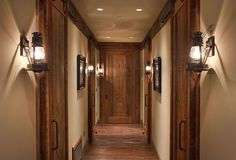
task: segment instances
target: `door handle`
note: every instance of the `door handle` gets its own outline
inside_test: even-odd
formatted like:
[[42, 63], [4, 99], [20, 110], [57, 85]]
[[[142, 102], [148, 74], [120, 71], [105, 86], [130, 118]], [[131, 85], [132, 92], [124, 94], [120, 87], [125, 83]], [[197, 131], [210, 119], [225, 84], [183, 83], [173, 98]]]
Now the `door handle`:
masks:
[[181, 120], [179, 123], [179, 149], [182, 151], [186, 151], [186, 148], [183, 147], [182, 142], [182, 126], [185, 126], [186, 122], [186, 120]]
[[148, 103], [147, 105], [147, 100], [148, 94], [145, 94], [145, 107], [147, 107]]
[[[51, 123], [53, 127], [53, 134], [54, 132], [53, 137], [53, 147], [50, 149], [55, 150], [59, 149], [58, 148], [58, 124], [56, 120], [51, 120]], [[55, 126], [55, 130], [54, 128]]]
[[96, 103], [95, 102], [95, 94], [91, 94], [94, 96], [92, 96], [93, 100], [92, 99], [93, 103], [92, 105], [95, 107]]

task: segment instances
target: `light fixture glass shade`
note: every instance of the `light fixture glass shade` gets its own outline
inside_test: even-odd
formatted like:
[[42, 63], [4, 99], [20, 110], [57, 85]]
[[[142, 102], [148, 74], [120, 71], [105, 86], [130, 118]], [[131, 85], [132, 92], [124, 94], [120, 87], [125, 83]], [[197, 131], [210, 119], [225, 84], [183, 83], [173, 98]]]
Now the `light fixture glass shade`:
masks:
[[193, 63], [201, 63], [201, 57], [202, 59], [201, 51], [201, 47], [199, 46], [192, 46], [189, 57], [190, 57], [190, 62]]
[[104, 76], [104, 70], [101, 64], [98, 64], [97, 66], [96, 73], [98, 77], [100, 77]]
[[89, 65], [88, 68], [89, 73], [90, 72], [94, 71], [94, 66], [93, 65]]
[[148, 64], [145, 68], [145, 72], [147, 73], [151, 73], [152, 69], [153, 68], [149, 65]]
[[42, 47], [36, 46], [38, 47], [34, 47], [34, 52], [33, 50], [34, 54], [33, 52], [34, 56], [35, 57], [33, 57], [35, 62], [38, 63], [43, 63], [45, 60], [45, 51], [43, 47]]

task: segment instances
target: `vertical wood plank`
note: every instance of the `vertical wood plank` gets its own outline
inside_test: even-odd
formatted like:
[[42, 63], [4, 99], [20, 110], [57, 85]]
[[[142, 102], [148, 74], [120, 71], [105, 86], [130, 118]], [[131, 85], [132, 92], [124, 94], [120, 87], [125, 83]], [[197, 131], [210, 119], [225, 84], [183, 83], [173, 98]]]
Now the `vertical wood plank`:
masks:
[[172, 117], [171, 124], [171, 160], [199, 160], [199, 109], [200, 98], [199, 100], [200, 88], [199, 82], [200, 78], [199, 75], [194, 73], [190, 73], [186, 71], [186, 66], [188, 62], [188, 58], [190, 49], [192, 42], [193, 33], [200, 29], [199, 7], [200, 5], [198, 0], [187, 0], [183, 1], [177, 0], [175, 6], [175, 14], [172, 19], [172, 86], [171, 117]]

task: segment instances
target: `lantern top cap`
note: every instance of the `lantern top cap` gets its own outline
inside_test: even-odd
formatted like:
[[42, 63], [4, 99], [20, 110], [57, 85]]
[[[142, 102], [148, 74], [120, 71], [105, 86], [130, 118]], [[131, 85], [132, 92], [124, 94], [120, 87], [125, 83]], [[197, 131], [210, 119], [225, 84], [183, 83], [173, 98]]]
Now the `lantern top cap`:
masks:
[[202, 32], [196, 32], [194, 33], [193, 42], [193, 46], [202, 46], [203, 44]]
[[38, 32], [33, 32], [32, 35], [33, 35], [32, 39], [32, 43], [33, 47], [42, 47], [43, 40], [42, 39], [42, 33]]

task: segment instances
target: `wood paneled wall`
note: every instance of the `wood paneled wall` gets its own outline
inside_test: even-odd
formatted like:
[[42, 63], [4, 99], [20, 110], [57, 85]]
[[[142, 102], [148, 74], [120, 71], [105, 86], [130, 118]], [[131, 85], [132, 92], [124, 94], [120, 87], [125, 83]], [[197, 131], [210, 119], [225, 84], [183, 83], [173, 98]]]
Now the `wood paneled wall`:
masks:
[[[94, 72], [88, 73], [88, 127], [89, 143], [92, 143], [93, 141], [93, 135], [95, 124], [95, 104], [96, 106], [95, 99], [95, 75], [95, 70]], [[95, 40], [91, 37], [89, 40], [88, 45], [88, 65], [93, 65], [95, 69], [96, 68], [95, 63], [95, 54], [96, 44]]]
[[199, 101], [200, 88], [199, 81], [200, 75], [195, 73], [189, 72], [185, 69], [188, 62], [189, 53], [192, 42], [193, 32], [200, 30], [199, 10], [200, 2], [197, 0], [177, 0], [175, 4], [175, 13], [172, 19], [172, 88], [172, 99], [171, 110], [172, 116], [171, 124], [172, 122], [171, 135], [171, 160], [199, 160]]

